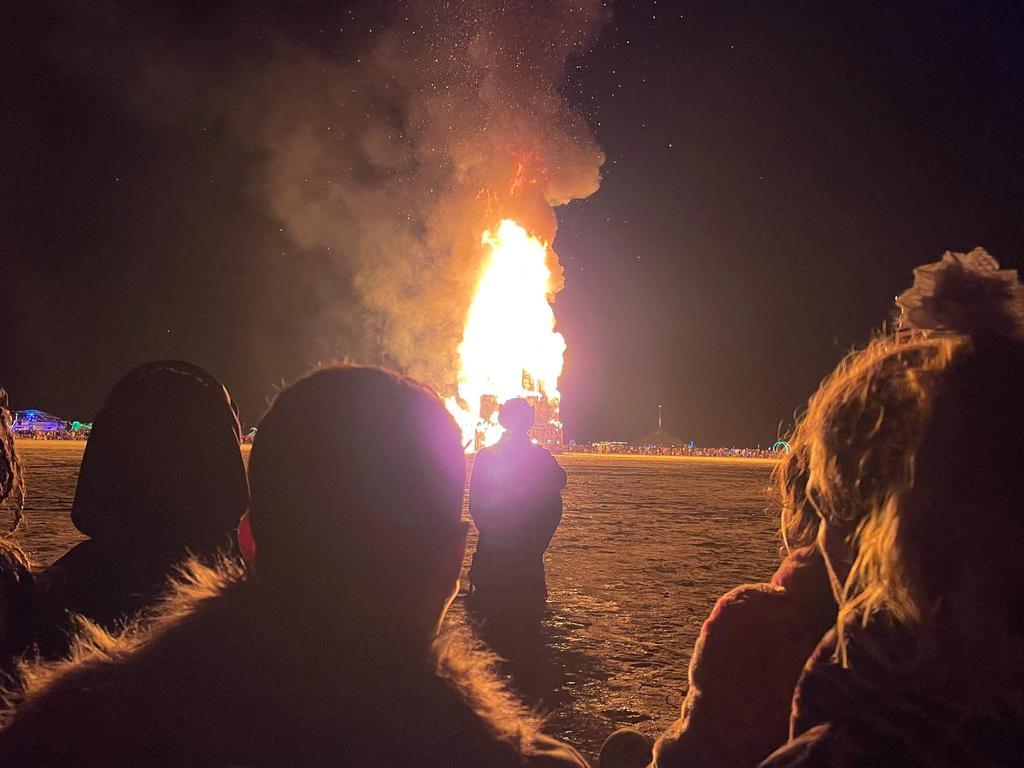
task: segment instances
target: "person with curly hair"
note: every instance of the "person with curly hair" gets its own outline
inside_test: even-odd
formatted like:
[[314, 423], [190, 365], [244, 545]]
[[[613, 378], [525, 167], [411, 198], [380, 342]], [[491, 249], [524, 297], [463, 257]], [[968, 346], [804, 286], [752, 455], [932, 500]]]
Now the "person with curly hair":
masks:
[[[764, 768], [816, 768], [820, 766], [1018, 766], [1024, 750], [1024, 626], [1024, 460], [1018, 447], [1024, 428], [1024, 288], [1013, 271], [1004, 270], [983, 250], [963, 254], [947, 253], [941, 262], [915, 270], [915, 286], [897, 299], [903, 313], [899, 332], [876, 341], [846, 362], [845, 377], [833, 376], [814, 397], [824, 426], [843, 420], [862, 403], [875, 403], [873, 416], [859, 424], [858, 434], [872, 434], [895, 422], [902, 427], [858, 450], [841, 434], [822, 428], [812, 463], [812, 484], [817, 505], [826, 511], [851, 494], [845, 478], [858, 476], [863, 508], [848, 549], [853, 562], [837, 569], [840, 606], [836, 628], [822, 642], [801, 677], [794, 698], [792, 740], [763, 764]], [[903, 360], [895, 367], [879, 365], [895, 355]]]
[[49, 658], [62, 658], [69, 650], [79, 615], [111, 631], [126, 625], [159, 600], [178, 564], [193, 555], [212, 561], [223, 551], [235, 551], [235, 532], [249, 500], [246, 472], [241, 452], [238, 415], [226, 388], [204, 369], [184, 361], [157, 361], [140, 366], [123, 376], [111, 389], [94, 421], [81, 466], [70, 516], [76, 528], [88, 537], [38, 576], [38, 604], [37, 637], [40, 653]]

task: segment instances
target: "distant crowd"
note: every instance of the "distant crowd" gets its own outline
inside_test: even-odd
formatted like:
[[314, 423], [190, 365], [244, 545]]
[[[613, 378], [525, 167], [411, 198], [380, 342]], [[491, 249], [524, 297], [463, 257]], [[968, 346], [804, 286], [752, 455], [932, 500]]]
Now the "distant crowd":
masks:
[[16, 431], [15, 435], [16, 439], [33, 440], [66, 441], [86, 441], [89, 436], [89, 431], [81, 429], [77, 430], [65, 429], [36, 430], [32, 429], [24, 429]]
[[[784, 449], [776, 449], [694, 446], [682, 445], [636, 445], [628, 443], [609, 442], [567, 444], [563, 449], [564, 453], [588, 454], [709, 457], [722, 458], [741, 458], [778, 459], [785, 453]], [[15, 435], [19, 439], [32, 440], [85, 441], [89, 439], [90, 430], [58, 430], [18, 430]], [[250, 431], [242, 437], [243, 444], [251, 444], [255, 436], [254, 431]]]
[[[683, 456], [696, 457], [778, 459], [786, 452], [786, 448], [765, 449], [759, 448], [716, 447], [688, 445], [668, 445], [602, 441], [587, 443], [578, 443], [574, 441], [564, 446], [564, 453], [589, 454]], [[88, 440], [91, 429], [87, 427], [76, 429], [16, 429], [14, 434], [17, 439], [38, 440], [83, 441]], [[243, 435], [242, 444], [252, 444], [257, 429], [253, 428]]]
[[785, 454], [787, 449], [739, 448], [680, 445], [636, 444], [621, 442], [573, 443], [565, 448], [566, 453], [589, 454], [661, 456], [686, 456], [691, 457], [779, 459]]
[[[47, 569], [35, 569], [14, 539], [23, 508], [24, 481], [4, 397], [0, 394], [0, 500], [14, 512], [12, 536], [0, 538], [0, 660], [8, 680], [0, 720], [0, 766], [498, 766], [584, 768], [589, 762], [571, 745], [546, 734], [544, 722], [495, 671], [496, 658], [479, 643], [495, 622], [475, 624], [477, 638], [442, 626], [457, 591], [470, 522], [462, 518], [467, 473], [459, 429], [436, 394], [409, 378], [371, 367], [321, 368], [281, 392], [259, 424], [247, 467], [242, 460], [238, 412], [226, 389], [206, 371], [182, 361], [160, 361], [131, 371], [113, 387], [95, 420], [79, 474], [70, 520], [88, 538]], [[811, 397], [773, 474], [770, 493], [780, 513], [780, 563], [768, 582], [739, 585], [718, 599], [693, 649], [680, 716], [663, 734], [625, 728], [609, 734], [598, 759], [600, 768], [1010, 768], [1024, 760], [1024, 527], [1024, 285], [980, 248], [916, 269], [914, 286], [898, 296], [899, 323], [844, 358]], [[499, 415], [510, 436], [475, 460], [468, 508], [480, 532], [470, 577], [479, 608], [506, 626], [533, 621], [547, 596], [542, 557], [562, 515], [560, 490], [570, 480], [546, 450], [530, 444], [525, 401], [510, 401]], [[656, 613], [673, 605], [652, 594], [650, 626], [637, 625], [637, 637], [662, 630]], [[691, 565], [682, 557], [674, 565], [686, 580]], [[152, 429], [134, 429], [144, 415]]]

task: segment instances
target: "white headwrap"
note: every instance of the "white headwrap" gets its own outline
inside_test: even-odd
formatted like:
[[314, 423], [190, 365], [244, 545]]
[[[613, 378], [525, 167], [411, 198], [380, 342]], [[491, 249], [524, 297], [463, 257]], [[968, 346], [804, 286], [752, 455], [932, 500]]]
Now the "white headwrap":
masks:
[[900, 310], [899, 327], [900, 331], [948, 331], [972, 336], [982, 331], [1012, 336], [1024, 336], [1024, 287], [1018, 278], [1017, 271], [1000, 269], [998, 262], [980, 246], [967, 253], [946, 252], [940, 261], [914, 268], [914, 284], [895, 299]]

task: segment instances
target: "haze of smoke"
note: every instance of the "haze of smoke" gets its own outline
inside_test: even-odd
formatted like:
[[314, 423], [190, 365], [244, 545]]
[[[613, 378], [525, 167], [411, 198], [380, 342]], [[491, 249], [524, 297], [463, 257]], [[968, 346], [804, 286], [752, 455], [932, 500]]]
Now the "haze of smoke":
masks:
[[[268, 205], [298, 249], [330, 253], [338, 279], [349, 278], [361, 305], [352, 309], [379, 346], [379, 358], [447, 393], [455, 391], [458, 343], [478, 272], [481, 233], [503, 217], [512, 217], [549, 242], [556, 233], [554, 207], [597, 191], [603, 156], [583, 118], [570, 107], [559, 91], [567, 61], [589, 47], [606, 13], [600, 0], [495, 2], [416, 2], [401, 5], [388, 28], [373, 33], [343, 61], [293, 47], [278, 56], [259, 86], [267, 99], [265, 113], [257, 118], [267, 159], [263, 188]], [[524, 157], [527, 169], [520, 194], [509, 195], [509, 180]]]
[[[153, 152], [140, 163], [127, 157], [110, 171], [144, 174], [151, 198], [135, 212], [158, 232], [171, 211], [188, 211], [173, 220], [174, 230], [190, 251], [167, 256], [181, 259], [184, 276], [193, 261], [222, 258], [224, 250], [244, 250], [230, 259], [254, 305], [247, 319], [250, 364], [261, 376], [292, 376], [313, 361], [333, 355], [396, 367], [448, 394], [455, 392], [458, 343], [481, 261], [480, 234], [510, 216], [551, 242], [557, 229], [553, 207], [595, 192], [603, 156], [587, 125], [561, 94], [567, 62], [587, 51], [609, 13], [601, 0], [417, 0], [384, 6], [378, 2], [315, 5], [298, 14], [290, 4], [140, 7], [125, 0], [93, 3], [81, 0], [65, 5], [28, 5], [17, 27], [51, 30], [41, 62], [87, 86], [123, 131], [127, 125], [151, 137]], [[223, 197], [218, 212], [193, 210], [179, 202], [215, 180]], [[520, 194], [509, 195], [509, 179], [522, 159], [529, 158]], [[118, 213], [99, 207], [94, 213], [118, 228]], [[276, 227], [247, 211], [253, 204], [279, 223]], [[324, 28], [308, 26], [318, 13]]]

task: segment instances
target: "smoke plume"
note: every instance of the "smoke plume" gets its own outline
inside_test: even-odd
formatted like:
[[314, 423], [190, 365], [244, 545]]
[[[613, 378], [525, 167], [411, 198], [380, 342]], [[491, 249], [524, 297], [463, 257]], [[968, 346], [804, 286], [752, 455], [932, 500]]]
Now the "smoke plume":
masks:
[[[421, 2], [401, 3], [381, 29], [369, 31], [341, 56], [283, 44], [245, 99], [263, 109], [245, 113], [238, 126], [258, 141], [266, 161], [258, 191], [298, 251], [323, 254], [331, 265], [324, 278], [349, 281], [356, 304], [332, 307], [324, 314], [325, 334], [339, 327], [338, 351], [390, 364], [448, 394], [455, 390], [458, 345], [481, 259], [480, 233], [511, 216], [544, 240], [553, 241], [556, 229], [555, 207], [592, 194], [598, 187], [603, 156], [582, 116], [570, 107], [561, 90], [567, 63], [587, 50], [607, 13], [599, 0]], [[368, 353], [346, 343], [340, 328], [356, 329], [372, 342]]]
[[[602, 0], [332, 0], [193, 3], [182, 0], [145, 6], [125, 0], [14, 4], [20, 12], [6, 26], [18, 35], [11, 59], [25, 77], [45, 73], [46, 89], [24, 91], [16, 117], [26, 141], [12, 152], [24, 181], [10, 186], [31, 188], [41, 168], [58, 168], [25, 207], [54, 207], [62, 213], [57, 239], [29, 236], [21, 246], [29, 253], [84, 251], [81, 269], [99, 295], [123, 295], [168, 336], [145, 348], [209, 358], [212, 364], [245, 370], [238, 387], [260, 390], [331, 356], [391, 365], [451, 395], [456, 385], [457, 349], [481, 258], [480, 234], [503, 217], [514, 218], [544, 240], [554, 240], [554, 207], [596, 191], [603, 157], [586, 123], [563, 96], [567, 66], [590, 47], [608, 13]], [[62, 90], [55, 110], [46, 88]]]

